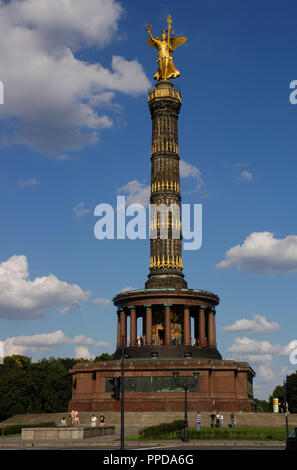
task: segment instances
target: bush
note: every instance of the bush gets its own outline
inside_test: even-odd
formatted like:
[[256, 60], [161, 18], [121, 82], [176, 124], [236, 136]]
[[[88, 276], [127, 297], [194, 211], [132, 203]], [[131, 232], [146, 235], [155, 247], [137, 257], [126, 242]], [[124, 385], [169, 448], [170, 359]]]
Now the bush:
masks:
[[172, 438], [174, 439], [176, 435], [180, 436], [180, 432], [184, 426], [184, 420], [176, 420], [170, 423], [163, 423], [158, 425], [145, 428], [141, 431], [139, 431], [139, 435], [140, 439], [162, 438], [165, 439]]
[[48, 427], [55, 427], [57, 426], [55, 422], [43, 422], [45, 423], [29, 424], [13, 424], [1, 427], [0, 430], [0, 436], [7, 435], [12, 435], [21, 434], [21, 429], [24, 428]]
[[[240, 440], [265, 440], [286, 441], [286, 432], [285, 428], [236, 428], [234, 429], [225, 427], [227, 428], [201, 428], [200, 433], [194, 428], [189, 428], [189, 438], [193, 440]], [[139, 439], [173, 439], [171, 440], [181, 439], [184, 422], [183, 420], [178, 420], [171, 423], [164, 423], [159, 425], [146, 428], [139, 432]]]

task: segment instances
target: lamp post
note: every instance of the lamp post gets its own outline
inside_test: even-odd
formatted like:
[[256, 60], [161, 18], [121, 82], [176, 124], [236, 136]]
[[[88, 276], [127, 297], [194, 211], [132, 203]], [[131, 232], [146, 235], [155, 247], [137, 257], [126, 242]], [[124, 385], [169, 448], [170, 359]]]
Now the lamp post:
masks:
[[[183, 377], [183, 378], [182, 382], [179, 382], [180, 377], [179, 376], [179, 372], [178, 370], [174, 370], [173, 374], [176, 384], [181, 385], [185, 392], [184, 405], [185, 412], [184, 413], [184, 432], [183, 441], [185, 442], [189, 442], [188, 423], [188, 398], [187, 396], [190, 385], [194, 385], [192, 377]], [[199, 373], [196, 371], [193, 373], [194, 377], [195, 383], [197, 382]]]
[[122, 336], [121, 357], [121, 378], [120, 382], [121, 394], [121, 444], [120, 449], [124, 451], [125, 446], [124, 445], [124, 361], [125, 357], [124, 346], [124, 336]]
[[287, 375], [284, 381], [283, 387], [284, 393], [284, 407], [286, 423], [286, 437], [288, 440], [288, 433], [289, 435], [288, 426], [288, 409], [287, 405], [286, 388], [287, 377], [288, 377]]

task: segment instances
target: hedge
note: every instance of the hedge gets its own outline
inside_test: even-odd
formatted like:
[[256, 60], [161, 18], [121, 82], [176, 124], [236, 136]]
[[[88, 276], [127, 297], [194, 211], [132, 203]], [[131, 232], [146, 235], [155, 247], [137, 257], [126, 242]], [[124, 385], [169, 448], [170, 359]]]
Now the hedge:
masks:
[[[227, 428], [201, 428], [200, 433], [194, 428], [189, 428], [189, 438], [193, 440], [254, 440], [265, 440], [286, 441], [286, 432], [285, 428], [236, 428], [234, 429], [226, 427]], [[146, 428], [139, 432], [139, 439], [177, 439], [181, 439], [183, 435], [184, 421], [182, 420], [178, 420], [171, 423], [163, 423], [159, 425]]]
[[54, 422], [43, 422], [45, 423], [29, 424], [13, 424], [1, 427], [0, 430], [0, 437], [4, 435], [12, 435], [21, 434], [21, 429], [24, 428], [48, 427], [55, 427], [58, 425]]
[[161, 438], [175, 438], [171, 436], [173, 436], [178, 432], [179, 432], [183, 429], [184, 425], [184, 420], [176, 420], [170, 423], [163, 423], [156, 426], [153, 426], [142, 429], [144, 430], [139, 431], [139, 435], [140, 439]]

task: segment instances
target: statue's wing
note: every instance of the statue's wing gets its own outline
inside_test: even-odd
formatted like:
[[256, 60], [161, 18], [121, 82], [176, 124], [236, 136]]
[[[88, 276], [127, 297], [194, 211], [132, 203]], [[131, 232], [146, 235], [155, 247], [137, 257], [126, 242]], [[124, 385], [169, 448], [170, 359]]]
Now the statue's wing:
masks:
[[145, 42], [147, 42], [147, 44], [153, 47], [158, 48], [157, 45], [153, 40], [149, 39]]
[[173, 50], [174, 50], [179, 46], [185, 43], [187, 39], [186, 37], [171, 37], [169, 40], [170, 44], [170, 48]]

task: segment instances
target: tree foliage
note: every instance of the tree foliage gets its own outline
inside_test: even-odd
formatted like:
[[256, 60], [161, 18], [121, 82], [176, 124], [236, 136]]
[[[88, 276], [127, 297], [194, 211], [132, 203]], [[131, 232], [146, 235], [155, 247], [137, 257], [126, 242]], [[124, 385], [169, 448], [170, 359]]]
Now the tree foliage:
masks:
[[[293, 413], [297, 413], [297, 370], [286, 377], [285, 383], [286, 387], [286, 399], [288, 406], [289, 412]], [[269, 399], [271, 411], [272, 409], [273, 398], [278, 398], [281, 405], [280, 408], [284, 403], [284, 385], [277, 385]]]
[[16, 414], [23, 413], [40, 413], [63, 412], [67, 410], [68, 404], [72, 394], [72, 387], [71, 376], [69, 372], [75, 363], [81, 362], [74, 358], [64, 358], [66, 359], [57, 358], [43, 359], [33, 364], [30, 358], [22, 355], [15, 355], [4, 358], [4, 363], [0, 367], [0, 420], [6, 419]]

